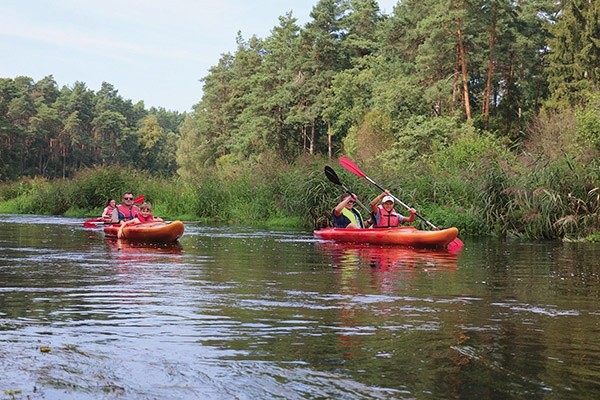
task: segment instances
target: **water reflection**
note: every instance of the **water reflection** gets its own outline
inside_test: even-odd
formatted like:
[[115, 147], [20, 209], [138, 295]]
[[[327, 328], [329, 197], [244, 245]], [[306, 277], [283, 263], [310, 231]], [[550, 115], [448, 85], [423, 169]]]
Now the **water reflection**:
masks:
[[130, 242], [126, 240], [122, 240], [112, 237], [105, 237], [104, 242], [108, 251], [113, 252], [118, 252], [126, 254], [135, 255], [166, 254], [174, 254], [172, 255], [182, 254], [183, 248], [179, 242], [169, 243], [150, 243]]
[[356, 244], [329, 242], [317, 242], [317, 248], [331, 260], [333, 266], [340, 267], [363, 264], [383, 270], [394, 269], [424, 269], [432, 271], [435, 270], [456, 270], [458, 255], [444, 250], [434, 249], [415, 249], [406, 247], [386, 246], [376, 246], [364, 244]]

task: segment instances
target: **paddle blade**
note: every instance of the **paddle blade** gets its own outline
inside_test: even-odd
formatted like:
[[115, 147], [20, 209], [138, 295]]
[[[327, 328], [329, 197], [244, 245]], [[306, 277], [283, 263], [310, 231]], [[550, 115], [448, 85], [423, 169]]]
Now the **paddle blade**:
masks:
[[103, 220], [101, 217], [97, 217], [85, 221], [83, 222], [83, 226], [86, 228], [96, 228], [99, 226], [97, 225], [103, 224]]
[[349, 171], [358, 176], [362, 178], [366, 178], [366, 176], [354, 162], [349, 159], [345, 157], [341, 157], [339, 160], [340, 165]]
[[325, 174], [329, 180], [333, 183], [337, 185], [341, 185], [341, 182], [338, 177], [334, 170], [330, 167], [329, 166], [325, 166], [324, 171]]
[[450, 253], [456, 254], [461, 251], [464, 246], [464, 244], [458, 237], [448, 244], [447, 249]]
[[145, 200], [144, 195], [141, 195], [135, 198], [133, 203], [136, 204], [140, 204], [144, 202]]

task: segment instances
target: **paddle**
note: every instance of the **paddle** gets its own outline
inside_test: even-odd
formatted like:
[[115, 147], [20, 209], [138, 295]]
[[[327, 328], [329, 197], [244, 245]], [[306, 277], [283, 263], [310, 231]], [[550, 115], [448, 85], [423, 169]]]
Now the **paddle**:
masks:
[[[378, 187], [380, 190], [385, 191], [385, 189], [370, 178], [351, 160], [345, 157], [341, 157], [339, 160], [340, 165], [349, 171], [358, 176], [366, 179], [371, 183]], [[458, 237], [448, 244], [448, 250], [454, 250], [458, 248], [462, 248], [464, 244]], [[414, 214], [431, 227], [436, 230], [441, 230], [439, 228], [419, 214], [417, 213]], [[393, 199], [407, 209], [411, 208], [403, 202], [394, 196], [390, 194]]]
[[145, 199], [144, 195], [139, 195], [141, 196], [136, 197], [133, 202], [135, 204], [140, 204], [144, 202], [145, 200]]
[[[325, 174], [330, 181], [335, 184], [339, 186], [342, 186], [345, 191], [349, 194], [350, 194], [354, 193], [340, 181], [337, 175], [334, 170], [330, 167], [329, 166], [325, 166], [324, 170]], [[371, 209], [366, 207], [366, 206], [357, 199], [356, 198], [356, 202], [368, 212], [370, 213]]]

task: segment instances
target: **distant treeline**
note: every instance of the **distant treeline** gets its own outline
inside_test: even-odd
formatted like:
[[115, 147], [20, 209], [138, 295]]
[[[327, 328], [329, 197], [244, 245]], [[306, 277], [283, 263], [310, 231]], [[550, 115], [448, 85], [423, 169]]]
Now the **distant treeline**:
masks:
[[[25, 77], [0, 80], [0, 181], [26, 176], [70, 177], [83, 167], [128, 166], [164, 177], [179, 175], [172, 183], [185, 186], [205, 202], [201, 189], [210, 183], [210, 196], [230, 196], [228, 215], [238, 215], [244, 207], [253, 207], [246, 220], [264, 217], [262, 206], [282, 216], [320, 223], [339, 193], [322, 176], [322, 165], [343, 154], [352, 157], [375, 179], [442, 224], [455, 225], [468, 233], [540, 237], [586, 236], [600, 228], [600, 2], [585, 0], [405, 0], [398, 3], [390, 16], [381, 13], [375, 0], [319, 0], [313, 8], [309, 22], [300, 27], [291, 13], [282, 16], [267, 38], [237, 38], [237, 51], [223, 55], [204, 78], [203, 96], [188, 115], [153, 109], [122, 99], [109, 83], [95, 93], [79, 82], [59, 90], [51, 76], [37, 82]], [[358, 185], [354, 177], [343, 176], [368, 199], [379, 193], [373, 187]], [[217, 217], [224, 216], [212, 205], [195, 209]], [[285, 196], [298, 190], [303, 187], [302, 205]], [[299, 163], [316, 168], [308, 179], [293, 171], [306, 171]], [[242, 190], [245, 202], [233, 201]]]
[[26, 177], [40, 176], [52, 178], [70, 178], [80, 169], [100, 165], [122, 165], [148, 170], [160, 175], [173, 175], [177, 168], [175, 160], [179, 128], [186, 115], [161, 109], [145, 110], [143, 102], [133, 104], [131, 100], [124, 100], [112, 85], [105, 82], [97, 92], [90, 90], [81, 82], [59, 88], [52, 75], [35, 82], [30, 77], [18, 77], [14, 79], [0, 79], [0, 181]]

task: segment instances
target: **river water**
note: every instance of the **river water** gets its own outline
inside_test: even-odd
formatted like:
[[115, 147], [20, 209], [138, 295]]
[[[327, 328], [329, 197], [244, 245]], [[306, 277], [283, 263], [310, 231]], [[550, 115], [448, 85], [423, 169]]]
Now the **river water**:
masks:
[[461, 253], [340, 245], [317, 241], [310, 232], [261, 230], [242, 227], [211, 227], [187, 223], [185, 235], [176, 246], [133, 246], [124, 242], [121, 250], [98, 230], [85, 230], [79, 220], [55, 217], [0, 215], [0, 395], [2, 399], [495, 399], [600, 399], [600, 244], [587, 244], [463, 239], [466, 244]]

